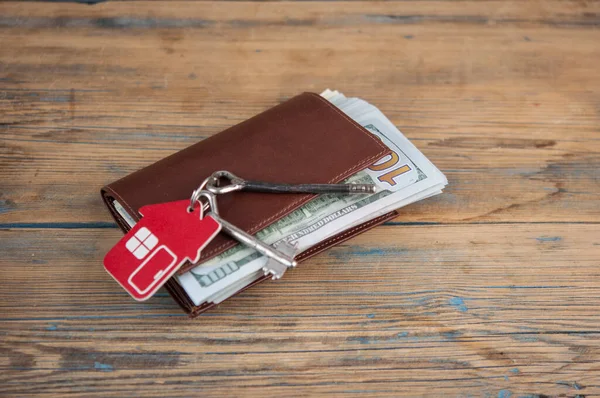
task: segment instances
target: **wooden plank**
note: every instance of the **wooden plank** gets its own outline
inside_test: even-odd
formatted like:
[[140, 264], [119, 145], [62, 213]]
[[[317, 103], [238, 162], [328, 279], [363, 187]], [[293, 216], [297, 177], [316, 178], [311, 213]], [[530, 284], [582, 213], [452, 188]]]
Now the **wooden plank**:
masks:
[[1, 148], [0, 169], [0, 224], [110, 222], [97, 193], [101, 186], [247, 118], [299, 92], [333, 87], [373, 102], [450, 177], [448, 194], [408, 208], [400, 218], [405, 221], [467, 222], [472, 221], [600, 221], [597, 171], [600, 166], [598, 131], [598, 99], [592, 88], [599, 86], [598, 3], [536, 2], [423, 2], [412, 1], [397, 3], [235, 3], [190, 2], [112, 3], [89, 7], [77, 5], [1, 3], [0, 8], [0, 73]]
[[[599, 288], [598, 259], [600, 255], [599, 105], [600, 2], [530, 1], [492, 1], [312, 2], [112, 2], [93, 6], [7, 2], [0, 3], [0, 282], [0, 396], [70, 395], [83, 397], [130, 396], [492, 396], [496, 397], [589, 396], [600, 395]], [[328, 86], [364, 98], [380, 108], [451, 180], [446, 194], [406, 208], [398, 219], [309, 260], [281, 281], [253, 288], [196, 320], [189, 321], [164, 291], [146, 303], [134, 303], [103, 271], [100, 259], [120, 235], [99, 200], [100, 186], [222, 130], [300, 92], [322, 90]]]
[[1, 232], [0, 280], [7, 281], [0, 292], [3, 335], [0, 390], [9, 396], [70, 393], [81, 397], [117, 395], [186, 396], [296, 395], [298, 391], [314, 395], [424, 395], [473, 396], [510, 394], [514, 396], [599, 394], [598, 369], [600, 326], [599, 304], [600, 278], [597, 269], [600, 247], [597, 225], [568, 225], [551, 223], [542, 225], [523, 224], [419, 226], [386, 226], [375, 229], [306, 262], [277, 283], [269, 283], [248, 291], [196, 320], [188, 320], [164, 293], [143, 304], [133, 302], [101, 268], [101, 256], [120, 234], [114, 230], [13, 230]]

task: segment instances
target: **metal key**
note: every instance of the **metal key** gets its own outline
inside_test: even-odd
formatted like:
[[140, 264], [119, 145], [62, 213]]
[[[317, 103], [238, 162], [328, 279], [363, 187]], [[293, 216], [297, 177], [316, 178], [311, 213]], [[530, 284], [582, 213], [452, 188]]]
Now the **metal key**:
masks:
[[[271, 193], [290, 193], [321, 194], [333, 193], [340, 194], [354, 194], [377, 193], [377, 186], [374, 184], [285, 184], [245, 180], [227, 171], [217, 171], [210, 176], [205, 188], [209, 191], [215, 194], [223, 194], [238, 191], [247, 191]], [[221, 184], [222, 179], [229, 180], [228, 184]]]
[[[262, 268], [264, 275], [272, 275], [272, 279], [276, 280], [281, 278], [287, 269], [288, 267], [281, 263], [269, 257], [267, 261]], [[278, 250], [292, 258], [294, 257], [297, 250], [297, 244], [293, 245], [289, 243], [284, 241], [278, 246]]]
[[[214, 194], [208, 191], [203, 191], [193, 194], [199, 202], [202, 197], [206, 198], [209, 205], [209, 214], [218, 222], [222, 225], [221, 230], [240, 242], [241, 243], [278, 262], [288, 267], [294, 267], [298, 264], [293, 258], [283, 253], [264, 243], [223, 219], [219, 215], [215, 197]], [[204, 207], [201, 202], [200, 210], [203, 211]]]

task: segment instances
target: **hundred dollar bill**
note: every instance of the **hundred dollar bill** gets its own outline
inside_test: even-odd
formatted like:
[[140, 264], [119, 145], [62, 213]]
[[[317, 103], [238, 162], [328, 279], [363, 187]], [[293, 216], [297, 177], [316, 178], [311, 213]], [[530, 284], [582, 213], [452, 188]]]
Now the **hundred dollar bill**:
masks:
[[[348, 178], [344, 183], [375, 183], [379, 189], [376, 194], [354, 195], [321, 195], [256, 234], [258, 239], [275, 246], [284, 241], [297, 244], [301, 252], [342, 231], [397, 208], [440, 192], [447, 182], [443, 174], [375, 107], [360, 99], [355, 98], [349, 99], [336, 92], [325, 92], [321, 94], [333, 103], [373, 134], [378, 137], [392, 150], [392, 154], [381, 159], [370, 167]], [[260, 270], [266, 261], [265, 257], [251, 249], [239, 245], [178, 277], [179, 282], [196, 305], [207, 301], [218, 302], [260, 276]]]
[[[426, 198], [432, 196], [436, 195], [442, 192], [438, 187], [434, 187], [431, 189], [424, 191], [424, 194], [418, 194], [398, 202], [398, 206], [393, 208], [384, 208], [364, 218], [356, 220], [353, 224], [349, 225], [346, 229], [349, 229], [356, 226], [387, 213], [392, 210]], [[219, 303], [231, 296], [240, 290], [240, 289], [262, 276], [262, 271], [259, 271], [247, 277], [235, 282], [227, 288], [215, 293], [206, 299], [207, 302]]]

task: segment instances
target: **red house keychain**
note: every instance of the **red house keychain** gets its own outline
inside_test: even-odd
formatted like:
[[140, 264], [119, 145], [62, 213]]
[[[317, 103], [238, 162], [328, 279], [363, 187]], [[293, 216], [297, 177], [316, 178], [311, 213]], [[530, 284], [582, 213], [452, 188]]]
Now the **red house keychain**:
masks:
[[187, 261], [194, 263], [198, 261], [202, 250], [221, 230], [221, 224], [209, 215], [199, 216], [198, 211], [188, 212], [190, 200], [179, 201], [143, 206], [139, 211], [143, 217], [107, 254], [104, 259], [104, 265], [109, 274], [136, 300], [143, 301], [150, 297]]

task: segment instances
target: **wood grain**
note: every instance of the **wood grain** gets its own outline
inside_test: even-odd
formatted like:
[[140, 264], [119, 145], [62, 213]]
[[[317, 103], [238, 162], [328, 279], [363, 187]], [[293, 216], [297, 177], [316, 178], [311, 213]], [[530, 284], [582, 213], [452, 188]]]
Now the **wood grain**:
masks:
[[[5, 2], [0, 4], [0, 333], [0, 395], [5, 396], [345, 396], [465, 396], [523, 397], [600, 395], [600, 130], [600, 30], [599, 1], [203, 2], [127, 1], [94, 5]], [[132, 302], [102, 269], [101, 258], [120, 235], [100, 200], [99, 187], [239, 122], [302, 91], [320, 91], [329, 86], [377, 105], [450, 179], [446, 193], [403, 209], [399, 218], [316, 257], [280, 281], [252, 289], [191, 322], [164, 292], [143, 304]]]
[[[266, 284], [246, 292], [195, 321], [189, 321], [164, 293], [144, 304], [134, 303], [100, 268], [81, 260], [99, 258], [120, 234], [113, 230], [14, 230], [1, 233], [7, 251], [0, 263], [2, 280], [13, 281], [2, 290], [3, 303], [21, 296], [19, 311], [11, 304], [4, 304], [4, 350], [8, 355], [3, 385], [7, 393], [75, 392], [82, 396], [137, 393], [145, 395], [160, 394], [162, 383], [171, 395], [189, 395], [192, 390], [203, 396], [228, 396], [263, 391], [273, 395], [293, 395], [301, 386], [307, 394], [347, 396], [351, 391], [380, 392], [386, 395], [482, 395], [507, 389], [517, 394], [600, 393], [597, 376], [600, 276], [597, 270], [600, 242], [596, 225], [520, 225], [384, 226], [333, 249], [296, 269], [279, 283]], [[43, 282], [35, 271], [40, 266], [61, 271], [44, 273]], [[25, 257], [23, 245], [31, 247]]]

